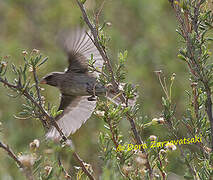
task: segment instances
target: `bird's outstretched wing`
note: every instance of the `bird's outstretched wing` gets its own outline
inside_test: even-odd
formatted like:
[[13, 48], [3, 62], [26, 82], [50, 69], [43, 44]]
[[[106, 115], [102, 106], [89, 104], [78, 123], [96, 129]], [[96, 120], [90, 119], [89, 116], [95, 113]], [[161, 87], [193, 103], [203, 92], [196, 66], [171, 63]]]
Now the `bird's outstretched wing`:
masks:
[[92, 58], [90, 57], [93, 56], [93, 60], [95, 61], [94, 66], [96, 68], [100, 70], [101, 70], [102, 67], [104, 62], [99, 52], [94, 44], [91, 39], [92, 38], [93, 38], [90, 32], [86, 32], [86, 30], [81, 28], [76, 28], [76, 29], [66, 32], [61, 33], [60, 38], [60, 43], [67, 54], [68, 56], [68, 60], [69, 66], [67, 72], [71, 71], [76, 72], [83, 73], [88, 71], [88, 60]]
[[[58, 126], [60, 127], [62, 131], [67, 137], [71, 134], [75, 133], [75, 131], [79, 129], [86, 120], [90, 117], [96, 106], [96, 101], [88, 101], [88, 96], [68, 96], [62, 95], [59, 110], [64, 110], [62, 114], [61, 114], [57, 117], [56, 118]], [[52, 127], [46, 135], [46, 139], [60, 140], [61, 138], [58, 131], [57, 131], [55, 127]]]

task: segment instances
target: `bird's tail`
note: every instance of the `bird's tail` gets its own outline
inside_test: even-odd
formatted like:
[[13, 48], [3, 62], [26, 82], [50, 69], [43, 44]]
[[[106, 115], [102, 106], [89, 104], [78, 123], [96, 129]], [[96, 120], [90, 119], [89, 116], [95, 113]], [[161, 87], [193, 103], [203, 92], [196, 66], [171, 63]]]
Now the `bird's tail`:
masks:
[[[134, 106], [136, 103], [138, 96], [139, 95], [135, 92], [132, 98], [130, 100], [129, 98], [127, 102], [125, 102], [126, 99], [124, 97], [124, 91], [122, 90], [119, 91], [121, 92], [116, 93], [109, 88], [109, 89], [106, 95], [107, 99], [114, 103], [114, 104], [118, 105], [120, 104], [124, 104], [130, 106]], [[122, 84], [124, 83], [120, 84], [121, 89], [125, 88], [124, 87], [124, 84]]]
[[[108, 93], [107, 94], [107, 99], [113, 103], [117, 105], [124, 104], [126, 103], [122, 101], [122, 95], [123, 97], [122, 93], [117, 93], [117, 94], [110, 92]], [[126, 102], [128, 106], [134, 106], [136, 103], [138, 96], [139, 95], [134, 95], [136, 96], [130, 99], [128, 99], [128, 102]]]

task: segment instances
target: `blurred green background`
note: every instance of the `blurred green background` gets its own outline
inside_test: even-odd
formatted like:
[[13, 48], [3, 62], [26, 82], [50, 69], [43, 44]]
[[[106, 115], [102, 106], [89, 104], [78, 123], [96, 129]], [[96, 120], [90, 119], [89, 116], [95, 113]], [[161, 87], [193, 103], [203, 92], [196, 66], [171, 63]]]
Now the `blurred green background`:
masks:
[[[168, 1], [162, 0], [153, 1], [147, 0], [106, 0], [104, 6], [103, 11], [100, 17], [100, 22], [111, 22], [112, 26], [106, 28], [106, 32], [110, 35], [111, 39], [109, 46], [109, 55], [113, 61], [116, 61], [118, 53], [128, 49], [128, 60], [127, 64], [128, 74], [127, 80], [139, 85], [140, 97], [138, 101], [141, 106], [141, 116], [147, 116], [147, 122], [155, 117], [159, 117], [161, 113], [161, 98], [164, 94], [158, 81], [155, 70], [162, 70], [165, 76], [169, 79], [172, 73], [176, 73], [176, 78], [174, 86], [174, 100], [177, 106], [177, 112], [176, 117], [179, 118], [184, 111], [186, 104], [186, 95], [184, 90], [189, 88], [189, 84], [187, 78], [187, 71], [184, 63], [177, 58], [178, 47], [180, 46], [180, 41], [175, 30], [177, 26], [175, 17], [172, 9]], [[0, 56], [10, 55], [9, 64], [13, 63], [17, 65], [23, 64], [22, 50], [30, 51], [34, 48], [38, 49], [45, 55], [49, 57], [48, 61], [39, 71], [39, 78], [52, 71], [63, 71], [67, 64], [66, 56], [57, 44], [56, 39], [58, 32], [66, 28], [71, 28], [82, 24], [81, 14], [74, 1], [70, 0], [56, 1], [58, 0], [44, 0], [40, 1], [32, 0], [0, 0]], [[22, 99], [13, 99], [6, 96], [9, 92], [0, 83], [0, 120], [3, 125], [3, 130], [0, 137], [18, 152], [23, 152], [27, 150], [29, 144], [33, 139], [43, 137], [44, 133], [40, 123], [31, 119], [27, 120], [16, 120], [13, 115], [18, 113], [21, 109]], [[102, 163], [98, 156], [98, 134], [103, 128], [103, 122], [92, 117], [73, 137], [73, 140], [77, 150], [84, 160], [91, 163], [96, 173], [100, 173], [100, 167]], [[0, 149], [0, 179], [14, 179], [18, 180], [23, 178], [11, 159]], [[59, 102], [59, 91], [52, 87], [42, 86], [46, 88], [43, 94], [48, 101], [58, 106]], [[103, 1], [101, 0], [87, 0], [86, 6], [91, 16], [99, 9]], [[181, 175], [184, 167], [175, 167], [179, 162], [174, 162], [170, 168], [174, 172]], [[161, 131], [156, 131], [154, 129], [147, 133], [147, 138], [150, 134], [161, 135], [166, 135]], [[123, 129], [131, 129], [127, 121], [122, 123]], [[12, 78], [12, 74], [8, 73], [8, 77]]]

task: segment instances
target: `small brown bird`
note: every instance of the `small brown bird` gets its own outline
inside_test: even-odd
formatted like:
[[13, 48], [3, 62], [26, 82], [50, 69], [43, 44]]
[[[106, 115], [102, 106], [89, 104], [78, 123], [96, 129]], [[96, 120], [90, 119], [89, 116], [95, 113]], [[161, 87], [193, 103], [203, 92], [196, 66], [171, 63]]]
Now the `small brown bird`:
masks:
[[[101, 71], [104, 62], [102, 58], [97, 49], [88, 35], [84, 29], [80, 29], [78, 28], [66, 34], [62, 40], [63, 47], [68, 56], [68, 61], [69, 65], [65, 72], [53, 72], [49, 74], [42, 78], [41, 83], [50, 85], [59, 88], [61, 95], [61, 101], [58, 110], [64, 110], [62, 114], [57, 117], [56, 118], [58, 125], [66, 136], [75, 133], [76, 130], [80, 128], [83, 123], [90, 117], [96, 106], [95, 95], [104, 94], [107, 90], [101, 83], [97, 82], [98, 73], [96, 72], [90, 73], [88, 67], [88, 60], [91, 59], [92, 54], [94, 62], [94, 67], [99, 69]], [[50, 139], [59, 140], [60, 136], [56, 128], [52, 127], [46, 135], [47, 138]]]
[[[41, 81], [42, 84], [47, 84], [59, 88], [61, 95], [61, 101], [58, 110], [63, 110], [63, 113], [56, 117], [56, 120], [58, 125], [67, 137], [71, 134], [75, 133], [76, 130], [80, 128], [83, 123], [90, 117], [94, 110], [96, 106], [95, 96], [104, 95], [108, 92], [106, 97], [116, 104], [120, 104], [121, 102], [118, 96], [109, 90], [104, 85], [97, 81], [98, 74], [96, 71], [92, 72], [89, 72], [88, 60], [93, 57], [94, 62], [93, 66], [101, 72], [104, 62], [96, 47], [92, 41], [90, 35], [83, 29], [78, 28], [68, 33], [70, 34], [65, 33], [63, 38], [61, 38], [61, 44], [63, 44], [63, 47], [68, 56], [68, 61], [69, 65], [65, 72], [53, 72], [45, 76]], [[60, 136], [56, 128], [52, 127], [46, 135], [48, 139], [60, 140]], [[134, 105], [136, 101], [137, 95], [134, 96], [136, 97], [128, 101], [130, 106]]]

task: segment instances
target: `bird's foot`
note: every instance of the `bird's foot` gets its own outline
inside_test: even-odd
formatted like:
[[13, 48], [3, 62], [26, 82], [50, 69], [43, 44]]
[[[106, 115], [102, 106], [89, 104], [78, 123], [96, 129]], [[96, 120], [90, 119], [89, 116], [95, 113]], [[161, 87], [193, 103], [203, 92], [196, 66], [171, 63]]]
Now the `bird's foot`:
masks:
[[96, 97], [93, 95], [87, 98], [89, 102], [90, 101], [96, 101]]

